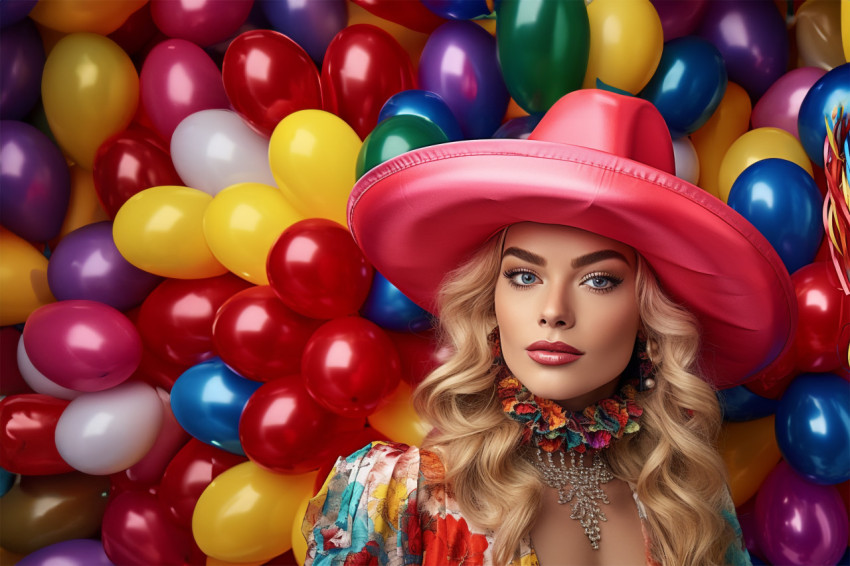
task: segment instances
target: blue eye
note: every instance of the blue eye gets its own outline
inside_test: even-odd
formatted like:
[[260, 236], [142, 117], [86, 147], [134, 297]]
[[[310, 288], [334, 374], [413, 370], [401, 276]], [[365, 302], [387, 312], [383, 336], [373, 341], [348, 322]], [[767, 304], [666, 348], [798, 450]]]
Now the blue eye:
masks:
[[516, 271], [512, 272], [507, 272], [503, 275], [515, 286], [523, 287], [532, 285], [538, 281], [538, 277], [533, 273], [526, 271]]
[[613, 285], [609, 278], [600, 276], [592, 277], [585, 282], [591, 287], [595, 289], [603, 289]]
[[582, 280], [582, 284], [585, 284], [593, 290], [602, 292], [607, 291], [611, 291], [622, 283], [623, 279], [610, 275], [600, 274], [591, 274], [587, 276]]

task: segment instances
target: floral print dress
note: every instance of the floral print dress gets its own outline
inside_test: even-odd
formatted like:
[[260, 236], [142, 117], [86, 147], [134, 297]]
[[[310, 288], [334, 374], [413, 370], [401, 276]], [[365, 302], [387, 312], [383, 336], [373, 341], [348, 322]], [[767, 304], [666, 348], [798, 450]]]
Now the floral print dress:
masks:
[[[482, 566], [491, 564], [492, 535], [477, 530], [464, 519], [446, 486], [443, 465], [435, 453], [393, 442], [376, 442], [339, 461], [321, 490], [309, 503], [302, 527], [309, 548], [304, 566], [402, 566], [416, 564], [427, 566]], [[529, 540], [525, 539], [511, 566], [540, 566]], [[747, 552], [737, 548], [729, 557], [729, 563], [737, 566], [749, 564]], [[647, 550], [647, 565], [655, 566]], [[740, 532], [733, 512], [731, 520]]]

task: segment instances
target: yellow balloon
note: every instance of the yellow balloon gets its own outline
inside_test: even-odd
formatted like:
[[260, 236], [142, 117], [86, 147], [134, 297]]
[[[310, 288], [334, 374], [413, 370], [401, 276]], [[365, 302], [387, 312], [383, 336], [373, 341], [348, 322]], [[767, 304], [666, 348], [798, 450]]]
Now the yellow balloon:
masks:
[[408, 383], [402, 381], [384, 406], [367, 417], [370, 426], [390, 439], [394, 441], [410, 445], [419, 445], [430, 430], [430, 426], [421, 420], [415, 411], [411, 400], [412, 388]]
[[302, 524], [309, 502], [312, 497], [312, 494], [305, 496], [299, 506], [295, 514], [295, 518], [292, 524], [292, 552], [299, 566], [303, 566], [306, 556], [308, 548], [307, 543], [302, 532]]
[[771, 415], [760, 419], [742, 422], [730, 422], [724, 423], [719, 446], [721, 455], [728, 471], [730, 488], [734, 505], [739, 506], [751, 498], [757, 491], [767, 475], [782, 458], [775, 436], [775, 416]]
[[206, 555], [220, 560], [239, 563], [269, 560], [291, 549], [291, 527], [303, 499], [312, 493], [316, 472], [297, 475], [283, 475], [266, 470], [250, 461], [237, 465], [217, 476], [202, 493], [193, 512], [192, 529], [196, 543]]
[[226, 188], [216, 194], [204, 213], [203, 230], [208, 246], [218, 261], [238, 276], [258, 285], [268, 285], [266, 262], [269, 251], [284, 230], [303, 218], [287, 201], [282, 192], [274, 187], [259, 183], [240, 183]]
[[768, 127], [763, 127], [751, 130], [742, 135], [730, 145], [721, 162], [718, 174], [718, 195], [723, 201], [727, 201], [733, 184], [739, 175], [752, 164], [767, 158], [779, 158], [794, 162], [813, 176], [813, 172], [810, 160], [801, 143], [794, 135], [780, 128]]
[[182, 186], [159, 186], [146, 189], [134, 195], [123, 204], [116, 214], [113, 224], [113, 238], [119, 251], [125, 259], [140, 269], [169, 278], [186, 279], [206, 278], [224, 274], [227, 270], [215, 257], [210, 250], [204, 236], [203, 225], [204, 211], [214, 197], [202, 191]]
[[844, 63], [845, 59], [841, 40], [840, 3], [833, 0], [806, 0], [795, 13], [795, 27], [796, 45], [799, 56], [804, 66], [818, 67], [828, 71]]
[[287, 199], [305, 218], [318, 217], [330, 219], [347, 226], [346, 209], [348, 196], [355, 181], [356, 160], [362, 143], [355, 131], [342, 119], [331, 113], [322, 110], [310, 109], [294, 112], [281, 120], [271, 135], [269, 147], [269, 157], [271, 169], [276, 182]]
[[649, 0], [595, 0], [587, 6], [590, 29], [590, 44], [587, 69], [583, 84], [583, 88], [597, 88], [597, 79], [608, 85], [636, 94], [647, 84], [656, 70], [660, 60], [664, 42], [662, 25], [656, 10]]
[[71, 232], [81, 227], [97, 222], [109, 220], [109, 216], [104, 210], [100, 202], [95, 189], [92, 172], [76, 165], [72, 165], [69, 169], [71, 176], [71, 187], [69, 203], [66, 215], [60, 230], [59, 239]]
[[846, 1], [840, 2], [841, 6], [840, 8], [841, 14], [840, 13], [841, 20], [840, 27], [841, 31], [842, 45], [845, 61], [850, 62], [850, 4]]
[[350, 0], [346, 2], [348, 13], [347, 27], [357, 24], [369, 24], [377, 26], [394, 37], [409, 55], [416, 71], [420, 57], [429, 36], [428, 34], [416, 31], [391, 21], [376, 16], [354, 2]]
[[47, 57], [42, 76], [41, 92], [45, 112], [50, 128], [61, 148], [78, 164], [87, 169], [92, 170], [94, 156], [99, 146], [109, 137], [125, 129], [131, 121], [137, 109], [139, 96], [139, 77], [129, 56], [114, 42], [106, 37], [92, 33], [73, 33], [60, 40]]
[[7, 229], [0, 227], [0, 326], [14, 325], [24, 322], [32, 311], [55, 300], [48, 286], [47, 275], [48, 259], [31, 244]]
[[715, 111], [706, 123], [695, 132], [690, 135], [691, 140], [699, 158], [700, 172], [698, 184], [701, 188], [719, 198], [718, 179], [718, 171], [724, 155], [731, 144], [748, 130], [750, 118], [752, 111], [752, 104], [748, 94], [741, 86], [729, 81], [723, 98]]
[[148, 0], [39, 0], [30, 12], [28, 16], [41, 25], [66, 33], [77, 32], [91, 32], [103, 35], [107, 35], [115, 31], [126, 21], [128, 17], [143, 6]]

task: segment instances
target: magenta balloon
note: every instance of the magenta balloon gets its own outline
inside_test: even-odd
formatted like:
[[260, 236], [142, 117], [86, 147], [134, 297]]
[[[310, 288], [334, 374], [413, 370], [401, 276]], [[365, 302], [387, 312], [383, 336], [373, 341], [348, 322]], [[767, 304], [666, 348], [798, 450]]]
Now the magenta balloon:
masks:
[[664, 42], [691, 34], [699, 24], [707, 6], [707, 0], [650, 0], [659, 16], [662, 25]]
[[798, 117], [800, 108], [804, 98], [813, 85], [827, 72], [823, 69], [814, 67], [801, 67], [792, 70], [785, 74], [771, 85], [754, 106], [751, 117], [752, 128], [773, 127], [784, 129], [799, 139], [798, 128]]
[[0, 119], [24, 119], [37, 103], [40, 97], [41, 77], [46, 58], [40, 35], [34, 23], [27, 19], [15, 24], [4, 28], [0, 38], [0, 75]]
[[67, 300], [45, 305], [32, 312], [26, 322], [23, 334], [24, 346], [33, 366], [49, 379], [62, 386], [79, 391], [90, 392], [108, 389], [126, 380], [140, 365], [142, 353], [142, 341], [136, 328], [126, 316], [115, 308], [99, 302], [87, 300]]
[[739, 84], [754, 98], [759, 98], [787, 69], [790, 55], [788, 36], [784, 19], [772, 0], [730, 0], [709, 3], [698, 29], [698, 34], [711, 42], [720, 52], [725, 62], [729, 80]]
[[151, 0], [151, 13], [155, 24], [166, 36], [188, 40], [200, 46], [208, 46], [231, 38], [248, 17], [254, 0]]
[[157, 44], [150, 52], [143, 63], [140, 78], [140, 95], [143, 106], [152, 123], [166, 141], [170, 141], [173, 131], [181, 121], [189, 115], [202, 110], [229, 108], [229, 101], [226, 95], [220, 71], [208, 54], [196, 44], [183, 39], [170, 39]]
[[797, 566], [835, 565], [844, 553], [848, 538], [848, 518], [839, 490], [834, 486], [811, 483], [795, 472], [784, 459], [768, 475], [762, 484], [756, 497], [755, 522], [758, 526], [756, 537], [761, 551], [770, 563]]
[[0, 208], [0, 223], [26, 240], [33, 242], [44, 242], [58, 235], [68, 207], [71, 186], [69, 169], [59, 148], [40, 130], [24, 122], [5, 120], [0, 122]]
[[47, 271], [48, 283], [51, 291], [58, 300], [82, 299], [102, 302], [122, 312], [140, 304], [155, 287], [162, 281], [162, 277], [144, 271], [131, 264], [120, 254], [113, 240], [111, 220], [87, 225], [70, 232], [57, 245], [50, 258]]

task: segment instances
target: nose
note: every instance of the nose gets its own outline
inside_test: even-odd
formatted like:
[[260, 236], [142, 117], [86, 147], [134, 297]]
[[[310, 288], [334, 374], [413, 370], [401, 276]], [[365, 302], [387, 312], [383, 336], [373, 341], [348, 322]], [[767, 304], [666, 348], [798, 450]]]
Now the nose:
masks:
[[563, 328], [571, 328], [575, 323], [575, 315], [570, 303], [567, 293], [562, 289], [554, 288], [545, 295], [543, 303], [540, 310], [539, 323], [540, 327]]

